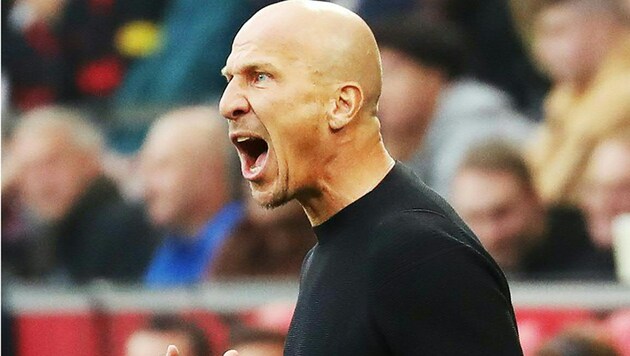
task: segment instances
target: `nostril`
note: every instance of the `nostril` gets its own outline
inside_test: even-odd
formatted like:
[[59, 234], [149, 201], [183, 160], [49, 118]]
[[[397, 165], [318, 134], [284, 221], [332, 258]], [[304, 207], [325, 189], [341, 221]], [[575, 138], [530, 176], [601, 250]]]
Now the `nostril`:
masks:
[[237, 109], [232, 112], [232, 117], [236, 118], [241, 116], [245, 114], [245, 111], [241, 109]]

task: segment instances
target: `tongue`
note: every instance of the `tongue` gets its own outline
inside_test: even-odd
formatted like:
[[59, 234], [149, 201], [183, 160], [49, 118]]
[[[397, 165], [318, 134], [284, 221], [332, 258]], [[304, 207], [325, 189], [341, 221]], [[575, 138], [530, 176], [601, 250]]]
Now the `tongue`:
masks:
[[266, 151], [262, 153], [257, 157], [257, 158], [253, 165], [255, 167], [261, 167], [265, 160], [267, 155], [267, 151]]

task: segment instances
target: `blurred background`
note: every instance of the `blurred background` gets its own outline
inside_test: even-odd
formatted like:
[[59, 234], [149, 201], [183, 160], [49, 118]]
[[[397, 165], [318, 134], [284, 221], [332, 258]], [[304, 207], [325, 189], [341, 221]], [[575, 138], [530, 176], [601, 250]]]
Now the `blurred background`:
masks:
[[[172, 342], [186, 355], [220, 355], [229, 347], [237, 347], [243, 355], [280, 355], [295, 301], [302, 258], [317, 241], [301, 208], [293, 203], [271, 211], [256, 206], [240, 176], [238, 160], [225, 135], [225, 123], [215, 108], [226, 82], [220, 75], [236, 31], [254, 13], [274, 0], [2, 0], [2, 354], [7, 355], [158, 355]], [[521, 340], [526, 355], [630, 355], [630, 0], [342, 0], [334, 1], [359, 13], [372, 26], [382, 54], [383, 88], [379, 108], [383, 139], [392, 156], [410, 166], [429, 186], [446, 198], [475, 232], [510, 280]]]

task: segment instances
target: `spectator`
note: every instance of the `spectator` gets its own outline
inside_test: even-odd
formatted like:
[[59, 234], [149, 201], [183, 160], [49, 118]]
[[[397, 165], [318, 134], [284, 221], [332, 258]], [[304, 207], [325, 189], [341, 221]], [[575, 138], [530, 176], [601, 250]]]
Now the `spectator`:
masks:
[[546, 203], [575, 203], [577, 199], [577, 188], [584, 175], [586, 164], [594, 149], [602, 139], [619, 129], [630, 125], [630, 28], [623, 18], [622, 13], [617, 0], [565, 0], [543, 2], [535, 14], [533, 48], [537, 61], [550, 78], [554, 86], [546, 98], [544, 123], [538, 136], [532, 142], [528, 155], [537, 188]]
[[592, 252], [584, 224], [579, 213], [574, 210], [563, 208], [544, 208], [534, 189], [528, 169], [518, 150], [501, 141], [492, 141], [472, 148], [463, 161], [458, 170], [452, 186], [452, 202], [454, 207], [479, 238], [486, 249], [508, 275], [515, 278], [578, 278], [587, 273], [582, 270], [581, 261]]
[[141, 153], [141, 170], [145, 183], [144, 194], [150, 218], [156, 226], [166, 229], [168, 233], [151, 262], [145, 281], [150, 286], [190, 285], [203, 280], [220, 246], [241, 219], [242, 209], [240, 204], [231, 201], [228, 163], [229, 157], [226, 129], [215, 110], [208, 107], [189, 107], [173, 111], [158, 119], [151, 128]]
[[456, 168], [467, 149], [475, 143], [493, 137], [505, 137], [519, 142], [528, 137], [533, 125], [513, 109], [506, 94], [491, 86], [462, 76], [466, 64], [463, 42], [459, 32], [445, 24], [434, 23], [421, 19], [407, 18], [402, 20], [392, 19], [375, 26], [374, 31], [381, 50], [383, 66], [383, 89], [379, 106], [379, 116], [381, 120], [384, 142], [394, 158], [405, 162], [431, 187], [442, 195], [446, 194]]
[[285, 335], [278, 332], [261, 329], [237, 329], [231, 337], [231, 349], [237, 350], [240, 356], [282, 356], [284, 351]]
[[579, 200], [582, 207], [586, 214], [587, 225], [593, 242], [597, 249], [597, 253], [592, 261], [592, 268], [604, 274], [613, 274], [614, 270], [612, 225], [615, 218], [625, 213], [630, 213], [630, 126], [614, 134], [610, 137], [602, 140], [594, 149], [585, 173]]
[[152, 318], [147, 325], [133, 333], [126, 342], [126, 356], [151, 356], [162, 355], [169, 345], [176, 344], [182, 355], [191, 356], [212, 356], [211, 347], [208, 338], [200, 327], [193, 323], [177, 317], [168, 315], [159, 315]]
[[316, 239], [309, 222], [298, 202], [292, 201], [281, 207], [271, 210], [265, 209], [255, 202], [250, 194], [246, 194], [245, 217], [232, 234], [225, 242], [213, 264], [211, 272], [211, 278], [266, 277], [289, 277], [298, 278], [303, 260], [308, 250], [314, 246]]
[[[118, 282], [133, 282], [143, 274], [155, 244], [155, 236], [148, 224], [140, 207], [130, 205], [124, 201], [115, 185], [103, 175], [102, 161], [103, 141], [97, 129], [75, 112], [60, 107], [46, 107], [29, 112], [20, 120], [12, 139], [7, 165], [10, 174], [19, 199], [34, 216], [45, 224], [43, 232], [31, 240], [24, 241], [28, 246], [29, 257], [20, 263], [42, 263], [41, 258], [50, 258], [50, 263], [41, 273], [50, 276], [57, 275], [80, 283], [102, 278]], [[50, 249], [41, 256], [40, 248], [50, 245]]]
[[547, 342], [536, 352], [536, 356], [621, 356], [615, 349], [611, 341], [604, 336], [603, 331], [595, 326], [583, 326], [581, 327], [574, 327], [560, 333]]

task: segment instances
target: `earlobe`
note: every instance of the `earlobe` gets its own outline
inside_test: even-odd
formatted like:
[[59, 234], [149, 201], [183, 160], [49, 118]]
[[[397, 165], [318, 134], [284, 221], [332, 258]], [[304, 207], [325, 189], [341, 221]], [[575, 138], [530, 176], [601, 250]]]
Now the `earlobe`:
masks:
[[353, 84], [346, 84], [338, 90], [337, 95], [333, 103], [333, 106], [329, 121], [329, 127], [335, 131], [340, 130], [353, 120], [356, 115], [359, 111], [363, 104], [363, 96], [360, 88], [357, 84], [351, 83]]

